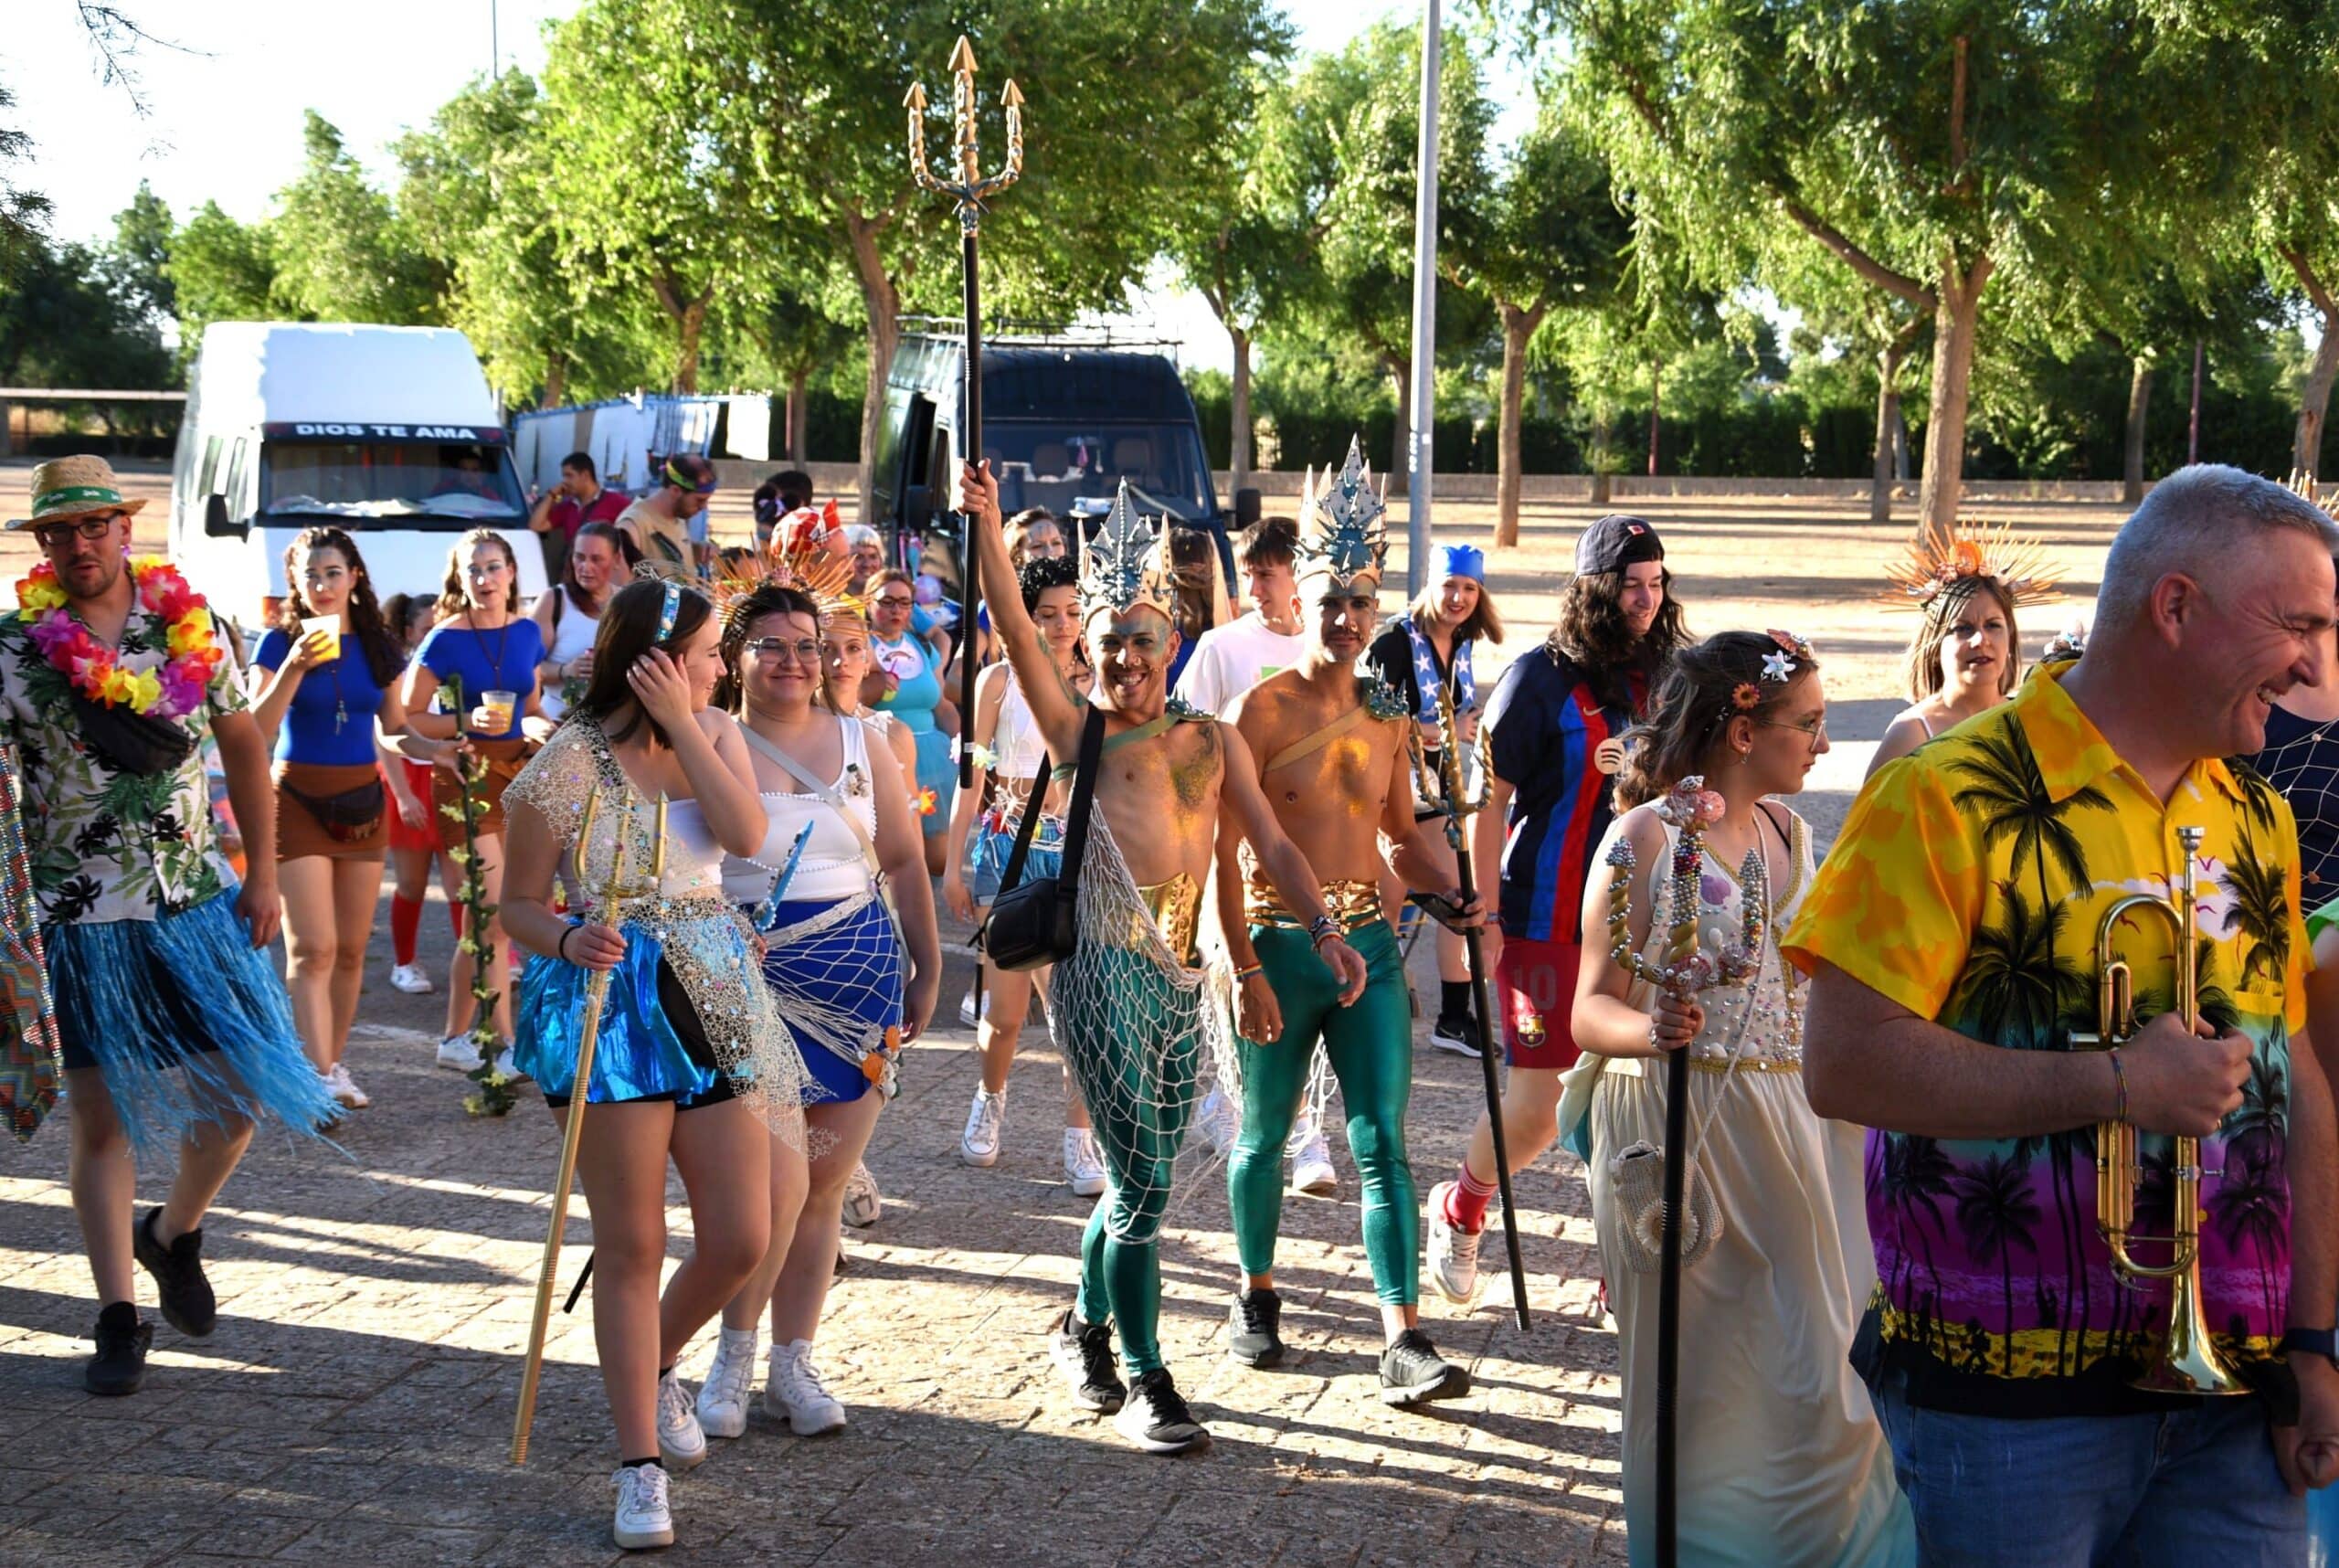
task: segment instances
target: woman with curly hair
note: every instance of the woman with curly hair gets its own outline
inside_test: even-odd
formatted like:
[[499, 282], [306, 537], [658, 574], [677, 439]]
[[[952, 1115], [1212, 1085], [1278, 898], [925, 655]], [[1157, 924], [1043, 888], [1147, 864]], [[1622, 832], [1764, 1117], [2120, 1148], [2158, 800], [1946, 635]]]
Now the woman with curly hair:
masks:
[[[1687, 636], [1659, 536], [1645, 519], [1614, 513], [1593, 522], [1576, 541], [1576, 574], [1562, 592], [1558, 623], [1543, 646], [1507, 668], [1489, 699], [1479, 741], [1488, 777], [1487, 806], [1474, 820], [1471, 848], [1480, 886], [1499, 886], [1498, 912], [1481, 938], [1511, 1070], [1502, 1100], [1508, 1163], [1514, 1173], [1536, 1159], [1555, 1138], [1561, 1073], [1578, 1058], [1570, 1022], [1583, 941], [1579, 916], [1593, 852], [1613, 820], [1609, 780], [1624, 765], [1623, 734], [1639, 715], [1665, 665]], [[1482, 1114], [1455, 1179], [1435, 1185], [1428, 1195], [1428, 1249], [1433, 1284], [1450, 1300], [1467, 1301], [1476, 1288], [1478, 1244], [1487, 1206], [1498, 1187], [1490, 1123]]]
[[356, 544], [344, 529], [328, 525], [304, 529], [284, 552], [287, 598], [253, 658], [253, 716], [273, 747], [277, 804], [276, 852], [293, 1017], [310, 1056], [337, 1103], [353, 1110], [371, 1104], [342, 1061], [355, 1013], [387, 847], [386, 800], [376, 746], [404, 745], [405, 713], [397, 687], [405, 655], [398, 631], [386, 622]]

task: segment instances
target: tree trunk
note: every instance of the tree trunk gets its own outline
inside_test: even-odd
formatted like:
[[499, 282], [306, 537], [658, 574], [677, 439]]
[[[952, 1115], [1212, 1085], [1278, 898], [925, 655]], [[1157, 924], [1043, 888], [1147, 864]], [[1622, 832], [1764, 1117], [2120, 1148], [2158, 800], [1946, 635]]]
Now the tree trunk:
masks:
[[2146, 417], [2154, 372], [2147, 356], [2138, 355], [2132, 361], [2132, 381], [2125, 429], [2122, 503], [2133, 505], [2141, 501], [2143, 494]]
[[1503, 302], [1498, 307], [1504, 339], [1498, 422], [1498, 514], [1494, 544], [1500, 548], [1518, 544], [1522, 479], [1521, 437], [1525, 359], [1528, 344], [1547, 312], [1541, 306], [1527, 309]]
[[1966, 427], [1971, 369], [1978, 323], [1980, 296], [1995, 262], [1984, 253], [1961, 276], [1954, 254], [1944, 258], [1937, 297], [1933, 369], [1920, 503], [1920, 537], [1928, 530], [1944, 532], [1955, 523], [1961, 496], [1963, 448]]
[[1653, 361], [1652, 367], [1652, 394], [1647, 441], [1646, 475], [1652, 479], [1657, 475], [1658, 468], [1660, 421], [1661, 367]]
[[539, 408], [548, 409], [559, 407], [565, 391], [567, 355], [564, 350], [553, 349], [547, 353], [544, 378], [544, 383]]
[[2302, 388], [2292, 461], [2293, 470], [2310, 478], [2318, 476], [2324, 422], [2334, 377], [2339, 372], [2339, 320], [2328, 312], [2322, 314], [2322, 335], [2309, 373]]
[[1872, 481], [1870, 521], [1875, 524], [1889, 523], [1891, 511], [1891, 493], [1897, 476], [1897, 461], [1902, 454], [1905, 426], [1902, 419], [1898, 376], [1914, 332], [1906, 330], [1889, 340], [1879, 353], [1879, 383]]
[[[1384, 364], [1392, 376], [1396, 387], [1397, 413], [1392, 442], [1392, 460], [1384, 476], [1390, 494], [1406, 493], [1409, 471], [1407, 458], [1410, 444], [1412, 418], [1411, 358], [1391, 355], [1384, 358]], [[1343, 460], [1345, 454], [1336, 454], [1331, 461], [1336, 463]]]
[[1228, 328], [1233, 348], [1230, 447], [1230, 489], [1243, 487], [1253, 463], [1252, 393], [1252, 340], [1249, 333], [1230, 324]]
[[[887, 377], [899, 338], [899, 291], [884, 265], [876, 242], [881, 225], [873, 221], [857, 217], [846, 219], [846, 238], [863, 295], [867, 323], [869, 358], [862, 424], [858, 482], [860, 521], [874, 522], [873, 460], [883, 424]], [[936, 506], [946, 505], [947, 498], [937, 497]]]
[[806, 461], [809, 423], [809, 366], [800, 366], [790, 372], [784, 412], [784, 446], [788, 461], [799, 466]]

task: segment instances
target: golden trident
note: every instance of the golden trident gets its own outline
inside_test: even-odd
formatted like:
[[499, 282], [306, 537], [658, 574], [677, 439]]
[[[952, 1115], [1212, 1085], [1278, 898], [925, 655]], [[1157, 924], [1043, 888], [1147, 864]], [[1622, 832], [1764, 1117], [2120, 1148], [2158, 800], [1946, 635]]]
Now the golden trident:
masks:
[[[957, 180], [937, 179], [929, 168], [925, 152], [925, 122], [927, 100], [922, 84], [913, 83], [905, 98], [910, 168], [919, 188], [952, 198], [961, 229], [965, 346], [964, 378], [957, 429], [959, 451], [970, 462], [981, 457], [980, 337], [978, 235], [985, 201], [1019, 179], [1023, 161], [1022, 96], [1011, 78], [999, 95], [1005, 115], [1008, 152], [1005, 168], [991, 176], [981, 175], [978, 143], [976, 64], [969, 41], [960, 35], [951, 58]], [[972, 624], [981, 599], [970, 517], [959, 523], [962, 623]], [[973, 713], [975, 660], [961, 660], [960, 712]], [[958, 776], [963, 789], [974, 784], [973, 747], [960, 747]]]
[[955, 181], [939, 180], [930, 171], [925, 150], [925, 121], [928, 100], [922, 83], [913, 83], [905, 99], [910, 164], [919, 188], [953, 198], [964, 235], [977, 234], [984, 200], [1012, 185], [1020, 177], [1023, 154], [1021, 111], [1023, 97], [1011, 78], [999, 96], [1006, 119], [1008, 151], [1006, 166], [998, 174], [985, 178], [979, 172], [977, 119], [976, 64], [968, 38], [960, 35], [948, 67], [953, 75], [954, 154], [959, 177]]

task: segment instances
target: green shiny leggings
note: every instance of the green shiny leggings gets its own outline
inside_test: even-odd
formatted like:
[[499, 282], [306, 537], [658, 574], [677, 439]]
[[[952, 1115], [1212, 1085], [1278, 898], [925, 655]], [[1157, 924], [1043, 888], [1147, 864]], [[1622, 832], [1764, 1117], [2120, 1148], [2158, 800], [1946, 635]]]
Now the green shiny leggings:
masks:
[[1244, 1100], [1242, 1128], [1229, 1163], [1230, 1202], [1242, 1267], [1254, 1277], [1272, 1272], [1282, 1210], [1285, 1149], [1319, 1035], [1348, 1108], [1347, 1131], [1362, 1188], [1362, 1234], [1380, 1302], [1405, 1306], [1418, 1301], [1420, 1207], [1402, 1134], [1412, 1074], [1412, 1021], [1402, 954], [1386, 921], [1376, 919], [1348, 933], [1349, 943], [1368, 961], [1369, 982], [1355, 1004], [1340, 1007], [1335, 977], [1316, 956], [1307, 932], [1254, 926], [1249, 936], [1282, 1012], [1283, 1033], [1272, 1045], [1239, 1041]]
[[1201, 1047], [1201, 994], [1180, 990], [1144, 957], [1085, 940], [1074, 957], [1056, 967], [1048, 995], [1056, 1033], [1091, 1116], [1109, 1180], [1084, 1231], [1077, 1311], [1085, 1322], [1116, 1324], [1124, 1362], [1132, 1379], [1162, 1366], [1157, 1334], [1161, 1296], [1158, 1237], [1171, 1189], [1172, 1170], [1196, 1097]]

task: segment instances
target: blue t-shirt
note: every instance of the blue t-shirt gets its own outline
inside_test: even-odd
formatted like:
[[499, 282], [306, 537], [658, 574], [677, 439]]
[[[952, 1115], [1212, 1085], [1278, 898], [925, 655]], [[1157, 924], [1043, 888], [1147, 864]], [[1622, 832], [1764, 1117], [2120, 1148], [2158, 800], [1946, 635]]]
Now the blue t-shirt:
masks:
[[[311, 667], [302, 676], [287, 706], [275, 741], [274, 755], [278, 760], [327, 766], [356, 766], [375, 762], [375, 720], [384, 698], [384, 688], [375, 682], [359, 638], [344, 632], [340, 640], [340, 658]], [[256, 665], [280, 671], [293, 655], [292, 640], [281, 630], [270, 630], [263, 638], [255, 655]]]
[[462, 692], [461, 715], [468, 724], [468, 714], [481, 704], [482, 693], [492, 690], [510, 691], [517, 695], [510, 728], [500, 735], [478, 736], [483, 739], [507, 739], [520, 736], [520, 716], [536, 685], [535, 667], [545, 657], [541, 629], [532, 618], [514, 618], [503, 627], [482, 631], [471, 629], [460, 618], [439, 624], [428, 633], [416, 656], [445, 686], [451, 677], [460, 677]]

